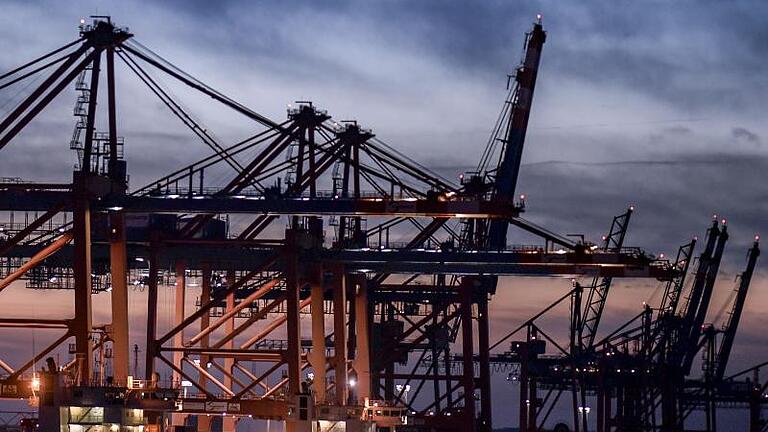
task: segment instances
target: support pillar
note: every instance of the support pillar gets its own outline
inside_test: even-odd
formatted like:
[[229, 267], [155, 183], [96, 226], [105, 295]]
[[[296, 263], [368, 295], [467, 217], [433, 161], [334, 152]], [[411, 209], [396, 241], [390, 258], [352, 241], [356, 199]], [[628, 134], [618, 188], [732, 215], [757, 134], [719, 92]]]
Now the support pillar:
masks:
[[[395, 366], [395, 361], [393, 360], [386, 363], [384, 374], [384, 399], [389, 400], [395, 400], [396, 395], [395, 390], [395, 382], [394, 378]], [[383, 304], [382, 306], [385, 310], [383, 313], [387, 318], [381, 322], [392, 323], [395, 319], [395, 311], [391, 304]]]
[[[175, 265], [175, 311], [173, 325], [174, 327], [182, 323], [185, 317], [186, 268], [185, 262], [181, 261], [177, 261]], [[184, 340], [183, 329], [173, 336], [173, 348], [182, 348]], [[181, 414], [173, 413], [172, 418], [172, 426], [183, 426], [187, 415]], [[182, 360], [183, 356], [183, 352], [173, 352], [173, 365], [182, 370], [183, 366]], [[183, 377], [175, 369], [172, 373], [173, 384], [178, 386], [183, 393], [186, 389], [179, 387]]]
[[355, 277], [356, 282], [355, 289], [356, 329], [355, 335], [356, 339], [356, 352], [353, 364], [354, 369], [357, 375], [357, 392], [356, 392], [359, 404], [372, 397], [371, 390], [370, 339], [369, 323], [372, 319], [368, 305], [368, 297], [367, 280], [364, 274], [360, 274]]
[[297, 259], [295, 255], [291, 254], [286, 257], [287, 303], [286, 307], [287, 315], [287, 329], [288, 351], [287, 355], [289, 386], [289, 390], [290, 394], [294, 395], [301, 392], [301, 364], [300, 340], [301, 342], [299, 308], [300, 296]]
[[518, 427], [521, 432], [526, 432], [528, 427], [529, 399], [529, 376], [528, 372], [530, 356], [531, 325], [529, 324], [526, 330], [527, 336], [526, 341], [521, 348], [520, 353], [521, 360], [519, 372], [519, 420]]
[[484, 292], [482, 298], [478, 299], [478, 340], [479, 362], [479, 373], [481, 405], [480, 420], [480, 428], [482, 432], [490, 432], [492, 429], [492, 418], [491, 379], [489, 343], [489, 322], [488, 299]]
[[616, 389], [616, 411], [615, 416], [614, 423], [617, 427], [617, 430], [626, 430], [626, 420], [625, 415], [626, 411], [625, 390], [624, 386], [620, 384]]
[[327, 361], [326, 357], [325, 328], [324, 303], [324, 289], [322, 285], [322, 269], [319, 268], [311, 273], [311, 303], [312, 347], [309, 358], [314, 375], [313, 383], [313, 387], [316, 403], [323, 403], [326, 398], [326, 388], [327, 384], [326, 371], [326, 365]]
[[[200, 303], [201, 307], [206, 306], [211, 300], [211, 282], [212, 272], [209, 264], [203, 262], [202, 269], [202, 273]], [[197, 432], [210, 432], [211, 428], [211, 417], [205, 416], [197, 416]], [[210, 324], [210, 314], [206, 313], [201, 316], [200, 321], [201, 331], [207, 328]], [[198, 384], [203, 388], [207, 388], [208, 378], [203, 374], [199, 374]], [[207, 363], [212, 360], [209, 356], [200, 355], [200, 366], [207, 369]], [[200, 341], [200, 348], [209, 348], [209, 336], [207, 333]]]
[[[574, 425], [574, 432], [581, 432], [581, 417], [578, 410], [579, 404], [579, 395], [577, 386], [578, 386], [575, 376], [572, 378], [571, 389], [571, 403], [572, 413]], [[574, 368], [574, 375], [575, 373], [575, 367], [571, 366]]]
[[[228, 389], [233, 389], [234, 358], [228, 357], [224, 359], [224, 368], [226, 372], [224, 375], [223, 383]], [[232, 416], [225, 416], [222, 421], [222, 432], [235, 432], [236, 428], [236, 419]], [[235, 293], [233, 292], [226, 296], [226, 309], [225, 313], [229, 313], [235, 308]], [[235, 324], [235, 314], [225, 322], [225, 330], [227, 334], [231, 334], [234, 330]], [[230, 286], [235, 283], [235, 272], [230, 270], [227, 274], [227, 284]], [[222, 346], [226, 349], [234, 349], [234, 343], [232, 338]]]
[[667, 370], [664, 375], [666, 379], [661, 384], [661, 411], [662, 419], [661, 432], [674, 432], [677, 428], [679, 422], [677, 414], [676, 385], [674, 385], [675, 381], [674, 377], [671, 377]]
[[158, 294], [158, 273], [157, 250], [157, 245], [153, 242], [150, 246], [148, 285], [147, 332], [145, 356], [145, 380], [153, 380], [155, 372], [154, 362], [156, 355], [156, 341]]
[[538, 401], [538, 392], [537, 381], [536, 376], [530, 376], [529, 374], [527, 406], [528, 404], [528, 431], [532, 432], [536, 432], [537, 428], [537, 415], [539, 410]]
[[336, 266], [334, 270], [333, 303], [334, 315], [334, 354], [335, 352], [334, 366], [336, 397], [336, 404], [345, 406], [347, 402], [348, 392], [347, 355], [346, 332], [346, 276], [344, 266]]
[[302, 419], [302, 414], [307, 412], [299, 407], [301, 390], [301, 353], [300, 348], [301, 340], [299, 307], [300, 297], [298, 266], [298, 258], [293, 248], [289, 245], [289, 250], [284, 254], [286, 287], [287, 345], [286, 361], [288, 368], [288, 394], [291, 402], [294, 406], [294, 413], [286, 419], [286, 432], [294, 432], [300, 429], [299, 423]]
[[614, 423], [613, 418], [613, 401], [612, 390], [608, 389], [605, 393], [605, 397], [604, 408], [605, 412], [604, 417], [604, 428], [605, 432], [610, 432]]
[[598, 387], [596, 393], [596, 432], [605, 432], [605, 408], [606, 394], [604, 380], [604, 374], [602, 365], [599, 369], [598, 383]]
[[[431, 362], [433, 391], [435, 399], [435, 412], [441, 412], [441, 390], [440, 381], [438, 377], [440, 375], [439, 360], [439, 354], [437, 345], [439, 338], [435, 337], [430, 340], [432, 360]], [[442, 314], [434, 314], [431, 325], [437, 328], [441, 318], [444, 318], [444, 313]], [[444, 275], [438, 275], [439, 280], [438, 285], [445, 287]], [[446, 306], [441, 302], [434, 302], [432, 308], [440, 308]], [[450, 393], [451, 385], [449, 380], [446, 389], [446, 395]], [[448, 403], [446, 406], [451, 407]]]
[[91, 248], [90, 204], [85, 197], [78, 197], [76, 201], [73, 217], [74, 250], [73, 265], [75, 285], [75, 316], [72, 323], [72, 332], [75, 338], [75, 342], [77, 366], [77, 382], [81, 385], [87, 384], [90, 379], [90, 371], [92, 360], [92, 343], [89, 337], [92, 331], [91, 298], [92, 293]]
[[[580, 397], [580, 407], [587, 407], [586, 386], [585, 382], [581, 380], [579, 389]], [[581, 413], [582, 430], [585, 432], [589, 432], [588, 418], [588, 414], [584, 408]]]
[[763, 424], [761, 414], [761, 399], [762, 395], [759, 386], [759, 384], [756, 380], [753, 384], [756, 388], [751, 389], [749, 404], [749, 432], [758, 432], [762, 430]]
[[125, 218], [122, 212], [114, 212], [109, 215], [111, 229], [110, 246], [111, 295], [112, 329], [111, 334], [113, 354], [113, 376], [116, 383], [126, 383], [129, 372], [129, 329], [127, 275], [127, 259], [125, 229]]
[[473, 288], [472, 283], [466, 278], [461, 285], [461, 311], [460, 311], [462, 331], [462, 344], [463, 364], [462, 383], [464, 394], [464, 427], [461, 429], [468, 432], [474, 432], [476, 428], [475, 416], [474, 373], [473, 323], [472, 320], [472, 302]]

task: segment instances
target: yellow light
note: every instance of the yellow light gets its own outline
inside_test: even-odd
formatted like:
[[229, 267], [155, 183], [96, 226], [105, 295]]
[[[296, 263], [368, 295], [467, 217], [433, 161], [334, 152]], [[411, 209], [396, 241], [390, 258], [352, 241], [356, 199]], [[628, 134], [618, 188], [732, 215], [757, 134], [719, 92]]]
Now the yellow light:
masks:
[[36, 391], [35, 392], [40, 390], [41, 384], [39, 377], [33, 377], [31, 384], [31, 387], [32, 391]]

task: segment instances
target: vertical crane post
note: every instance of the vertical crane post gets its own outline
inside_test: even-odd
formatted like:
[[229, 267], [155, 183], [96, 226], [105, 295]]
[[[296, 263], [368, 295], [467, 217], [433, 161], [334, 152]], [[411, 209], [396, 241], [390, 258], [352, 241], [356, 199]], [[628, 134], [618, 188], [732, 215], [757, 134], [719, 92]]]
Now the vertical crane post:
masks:
[[117, 382], [126, 382], [128, 374], [129, 356], [129, 334], [127, 274], [127, 254], [125, 224], [125, 215], [121, 212], [111, 212], [109, 216], [110, 224], [110, 252], [111, 292], [112, 327], [113, 363], [113, 374]]

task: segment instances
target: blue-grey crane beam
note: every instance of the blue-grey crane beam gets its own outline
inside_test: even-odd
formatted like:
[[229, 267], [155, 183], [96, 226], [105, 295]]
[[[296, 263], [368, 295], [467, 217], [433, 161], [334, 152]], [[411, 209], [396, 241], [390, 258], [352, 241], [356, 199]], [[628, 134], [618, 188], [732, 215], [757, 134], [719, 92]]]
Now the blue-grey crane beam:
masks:
[[690, 291], [685, 305], [680, 314], [682, 318], [682, 322], [679, 327], [675, 332], [675, 340], [670, 342], [670, 352], [668, 356], [672, 365], [676, 367], [681, 367], [685, 354], [685, 344], [689, 335], [691, 326], [692, 326], [706, 279], [717, 239], [720, 233], [719, 225], [717, 220], [713, 220], [711, 226], [707, 232], [707, 238], [705, 248], [699, 256], [696, 270]]
[[[512, 105], [508, 119], [506, 133], [503, 139], [503, 149], [500, 162], [495, 175], [495, 182], [493, 192], [497, 200], [513, 202], [522, 158], [523, 150], [530, 114], [542, 49], [546, 39], [546, 35], [540, 22], [536, 22], [528, 36], [524, 61], [522, 65], [517, 69], [515, 77], [517, 88], [511, 101]], [[493, 221], [490, 225], [488, 239], [488, 246], [492, 249], [497, 249], [505, 247], [509, 223], [505, 221]]]
[[711, 299], [715, 282], [726, 243], [728, 239], [727, 227], [724, 223], [719, 234], [717, 244], [711, 261], [708, 266], [704, 284], [697, 299], [697, 307], [692, 321], [689, 321], [690, 325], [687, 329], [688, 331], [687, 339], [683, 344], [686, 350], [683, 365], [683, 370], [687, 373], [689, 372], [697, 352], [698, 342], [702, 332], [702, 326], [704, 323]]
[[717, 381], [722, 380], [728, 363], [739, 324], [758, 257], [760, 253], [759, 244], [759, 237], [757, 237], [751, 249], [749, 250], [746, 268], [740, 276], [739, 284], [736, 290], [736, 297], [735, 297], [729, 319], [723, 329], [723, 333], [716, 359], [714, 376]]

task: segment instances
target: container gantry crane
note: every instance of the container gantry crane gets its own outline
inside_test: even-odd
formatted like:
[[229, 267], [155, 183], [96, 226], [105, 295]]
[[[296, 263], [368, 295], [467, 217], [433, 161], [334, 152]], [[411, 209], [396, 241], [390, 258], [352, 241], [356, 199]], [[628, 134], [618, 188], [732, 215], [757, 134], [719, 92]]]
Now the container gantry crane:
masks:
[[[696, 348], [696, 353], [702, 352], [702, 378], [685, 381], [680, 403], [681, 416], [681, 424], [685, 426], [685, 421], [695, 409], [704, 409], [706, 431], [717, 431], [717, 404], [744, 403], [751, 400], [753, 388], [745, 387], [742, 383], [724, 379], [727, 366], [753, 274], [760, 251], [758, 236], [748, 252], [746, 268], [737, 278], [737, 284], [734, 290], [734, 298], [728, 318], [720, 330], [713, 324], [703, 325], [701, 335]], [[757, 428], [758, 420], [750, 418], [750, 429]]]
[[[577, 243], [519, 217], [525, 208], [514, 199], [541, 52], [546, 36], [539, 18], [526, 38], [525, 55], [479, 171], [458, 186], [416, 163], [355, 122], [338, 122], [307, 100], [290, 107], [283, 123], [268, 118], [190, 76], [137, 41], [128, 30], [117, 27], [108, 17], [95, 17], [93, 24], [82, 25], [79, 39], [0, 76], [0, 91], [39, 75], [49, 74], [0, 121], [0, 149], [11, 143], [68, 85], [77, 84], [79, 123], [71, 141], [80, 161], [70, 183], [0, 182], [0, 210], [12, 216], [17, 212], [39, 213], [21, 226], [12, 225], [0, 244], [0, 289], [22, 279], [32, 288], [73, 288], [74, 317], [62, 319], [0, 318], [3, 328], [45, 328], [62, 334], [18, 368], [2, 360], [1, 397], [38, 397], [47, 415], [63, 407], [89, 408], [95, 399], [106, 412], [142, 409], [142, 424], [158, 426], [166, 420], [177, 427], [196, 415], [198, 430], [208, 429], [211, 415], [222, 416], [228, 429], [241, 417], [285, 420], [288, 430], [308, 430], [314, 422], [345, 423], [350, 431], [375, 424], [382, 428], [440, 429], [469, 431], [492, 429], [488, 300], [502, 275], [672, 278], [677, 270], [637, 250], [592, 249], [590, 243]], [[115, 57], [213, 154], [131, 191], [118, 123]], [[158, 73], [198, 92], [251, 121], [257, 131], [234, 145], [222, 145], [154, 76]], [[129, 373], [129, 325], [135, 324], [136, 311], [127, 309], [130, 285], [147, 291], [144, 379]], [[464, 365], [456, 375], [434, 366], [426, 375], [413, 372], [427, 353], [439, 354], [448, 366], [454, 347], [460, 346]], [[510, 249], [505, 242], [510, 224], [544, 239], [544, 246]], [[31, 368], [73, 338], [72, 360], [63, 365], [49, 364], [45, 374], [30, 373]], [[110, 323], [93, 324], [91, 299], [104, 292], [111, 298]], [[173, 290], [172, 327], [160, 328], [160, 289]], [[106, 133], [97, 131], [100, 91], [101, 78], [106, 78]], [[95, 358], [104, 359], [112, 352], [112, 374], [93, 368]], [[186, 309], [187, 299], [199, 288], [199, 302], [194, 312]], [[447, 222], [456, 221], [470, 228], [457, 233]], [[232, 233], [226, 222], [229, 216], [241, 218]], [[281, 237], [275, 223], [282, 218], [288, 223]], [[326, 241], [325, 226], [333, 226], [334, 241]], [[418, 393], [432, 381], [433, 397]], [[301, 314], [310, 314], [311, 326], [302, 323]], [[487, 168], [498, 150], [499, 164]], [[529, 328], [529, 340], [542, 332]], [[285, 340], [269, 339], [279, 331]], [[407, 239], [400, 245], [389, 236]], [[415, 386], [409, 399], [405, 387]], [[224, 176], [224, 185], [212, 182]]]
[[[586, 408], [595, 403], [595, 428], [600, 432], [617, 430], [664, 431], [686, 430], [686, 421], [694, 410], [704, 410], [706, 431], [716, 431], [717, 406], [750, 409], [750, 430], [761, 430], [763, 423], [760, 412], [766, 399], [763, 395], [765, 388], [756, 377], [751, 381], [739, 381], [735, 379], [758, 369], [762, 365], [723, 379], [747, 293], [759, 252], [757, 241], [749, 251], [746, 268], [739, 279], [729, 317], [721, 331], [710, 325], [703, 326], [692, 355], [703, 353], [703, 378], [694, 378], [681, 374], [682, 360], [688, 349], [679, 347], [678, 334], [685, 334], [684, 317], [691, 300], [679, 314], [675, 313], [677, 301], [681, 296], [696, 242], [695, 238], [680, 248], [672, 267], [677, 270], [674, 277], [666, 281], [663, 295], [655, 317], [651, 306], [646, 304], [640, 313], [595, 343], [594, 350], [587, 356], [579, 349], [578, 332], [582, 311], [581, 302], [583, 289], [578, 283], [567, 293], [498, 341], [491, 349], [496, 348], [517, 335], [523, 336], [511, 342], [509, 350], [499, 354], [491, 354], [490, 361], [498, 371], [509, 372], [508, 379], [519, 386], [519, 398], [525, 402], [520, 430], [531, 431], [543, 430], [556, 408], [566, 403], [573, 416], [572, 423], [576, 431], [589, 430]], [[709, 229], [709, 237], [698, 263], [699, 279], [711, 280], [714, 276], [709, 273], [722, 258], [726, 236], [722, 237], [722, 228], [716, 220]], [[569, 344], [564, 343], [542, 327], [541, 318], [565, 304], [570, 304]], [[565, 402], [561, 395], [571, 392], [571, 403]], [[717, 346], [715, 335], [722, 335]], [[705, 282], [701, 295], [708, 291]], [[456, 361], [464, 361], [463, 356], [456, 356]], [[554, 352], [546, 352], [549, 345]], [[568, 427], [563, 422], [558, 427]]]

